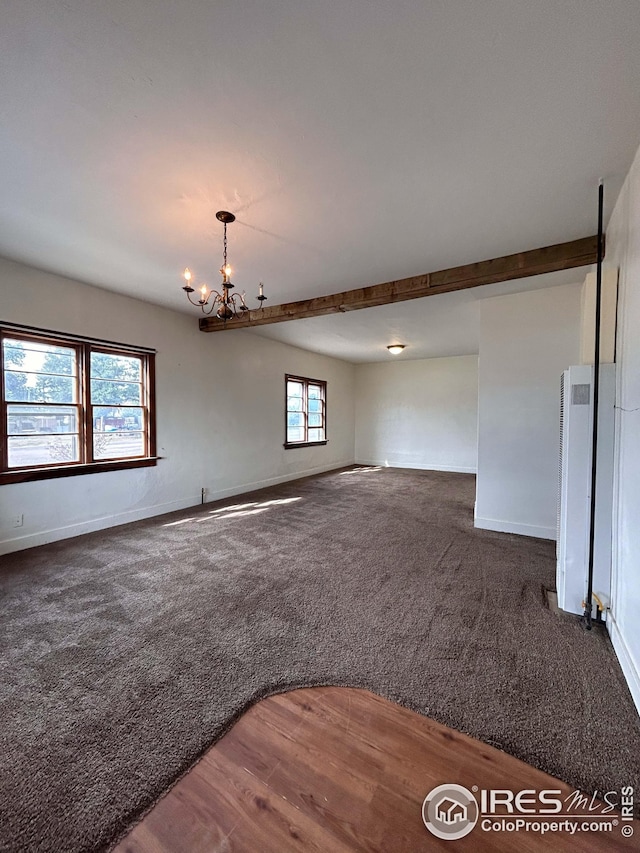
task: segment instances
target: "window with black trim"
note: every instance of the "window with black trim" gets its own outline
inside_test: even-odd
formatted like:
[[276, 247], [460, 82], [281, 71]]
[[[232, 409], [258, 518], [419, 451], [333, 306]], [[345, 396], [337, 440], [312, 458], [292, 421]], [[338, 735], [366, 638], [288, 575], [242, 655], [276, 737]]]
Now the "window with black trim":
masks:
[[287, 374], [285, 378], [286, 404], [286, 439], [284, 447], [288, 448], [312, 445], [326, 444], [326, 382]]
[[51, 333], [13, 328], [0, 328], [1, 394], [2, 406], [0, 483], [155, 464], [154, 353], [145, 350]]

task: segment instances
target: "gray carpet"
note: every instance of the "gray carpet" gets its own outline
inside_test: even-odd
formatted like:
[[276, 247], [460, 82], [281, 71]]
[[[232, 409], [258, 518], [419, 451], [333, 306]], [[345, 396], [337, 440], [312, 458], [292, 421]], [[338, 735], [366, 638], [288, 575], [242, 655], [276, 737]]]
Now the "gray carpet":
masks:
[[[546, 609], [542, 587], [554, 583], [554, 543], [473, 529], [474, 477], [467, 475], [385, 469], [335, 473], [298, 481], [231, 500], [23, 552], [0, 561], [2, 641], [0, 692], [2, 771], [0, 850], [69, 853], [107, 848], [253, 701], [271, 693], [302, 685], [339, 684], [366, 687], [505, 750], [585, 790], [610, 790], [629, 783], [640, 791], [640, 723], [608, 639]], [[219, 508], [248, 503], [253, 505], [226, 511]]]

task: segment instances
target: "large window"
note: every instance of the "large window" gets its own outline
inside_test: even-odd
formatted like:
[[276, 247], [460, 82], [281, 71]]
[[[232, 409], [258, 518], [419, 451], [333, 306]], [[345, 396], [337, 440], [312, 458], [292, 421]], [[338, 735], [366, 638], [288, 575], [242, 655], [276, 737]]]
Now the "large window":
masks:
[[285, 379], [286, 389], [286, 435], [285, 448], [326, 443], [326, 382], [296, 376], [286, 375]]
[[12, 329], [0, 329], [0, 356], [2, 371], [2, 417], [0, 483], [155, 464], [155, 440], [153, 398], [153, 353], [137, 349], [61, 336], [56, 334]]

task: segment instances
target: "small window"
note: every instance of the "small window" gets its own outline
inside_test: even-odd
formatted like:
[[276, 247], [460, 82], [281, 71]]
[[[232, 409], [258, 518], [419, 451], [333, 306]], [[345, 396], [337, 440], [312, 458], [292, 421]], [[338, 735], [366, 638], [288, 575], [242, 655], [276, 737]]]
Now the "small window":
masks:
[[0, 329], [2, 372], [2, 415], [0, 483], [4, 483], [155, 464], [155, 446], [153, 400], [153, 353], [75, 338], [67, 339], [57, 334], [24, 330]]
[[284, 447], [288, 448], [309, 445], [326, 444], [326, 382], [296, 376], [286, 375], [285, 379], [286, 391], [286, 439]]

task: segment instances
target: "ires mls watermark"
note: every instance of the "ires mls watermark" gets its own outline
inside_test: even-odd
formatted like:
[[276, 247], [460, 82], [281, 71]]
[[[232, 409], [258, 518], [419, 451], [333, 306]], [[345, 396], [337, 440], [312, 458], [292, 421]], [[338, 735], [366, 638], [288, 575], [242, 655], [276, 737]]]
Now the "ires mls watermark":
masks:
[[423, 822], [432, 834], [441, 839], [456, 840], [468, 835], [474, 828], [478, 820], [479, 812], [477, 801], [471, 792], [464, 787], [456, 784], [445, 784], [432, 789], [423, 802], [422, 811]]
[[551, 832], [564, 832], [574, 835], [581, 832], [619, 832], [627, 838], [633, 835], [634, 790], [632, 786], [624, 786], [618, 791], [607, 791], [599, 797], [597, 791], [590, 797], [577, 790], [568, 795], [557, 789], [528, 789], [515, 792], [507, 789], [480, 789], [474, 784], [470, 790], [458, 784], [442, 784], [431, 790], [422, 803], [422, 817], [426, 827], [436, 837], [447, 840], [457, 840], [471, 833], [477, 827], [482, 832], [527, 832], [542, 835]]

